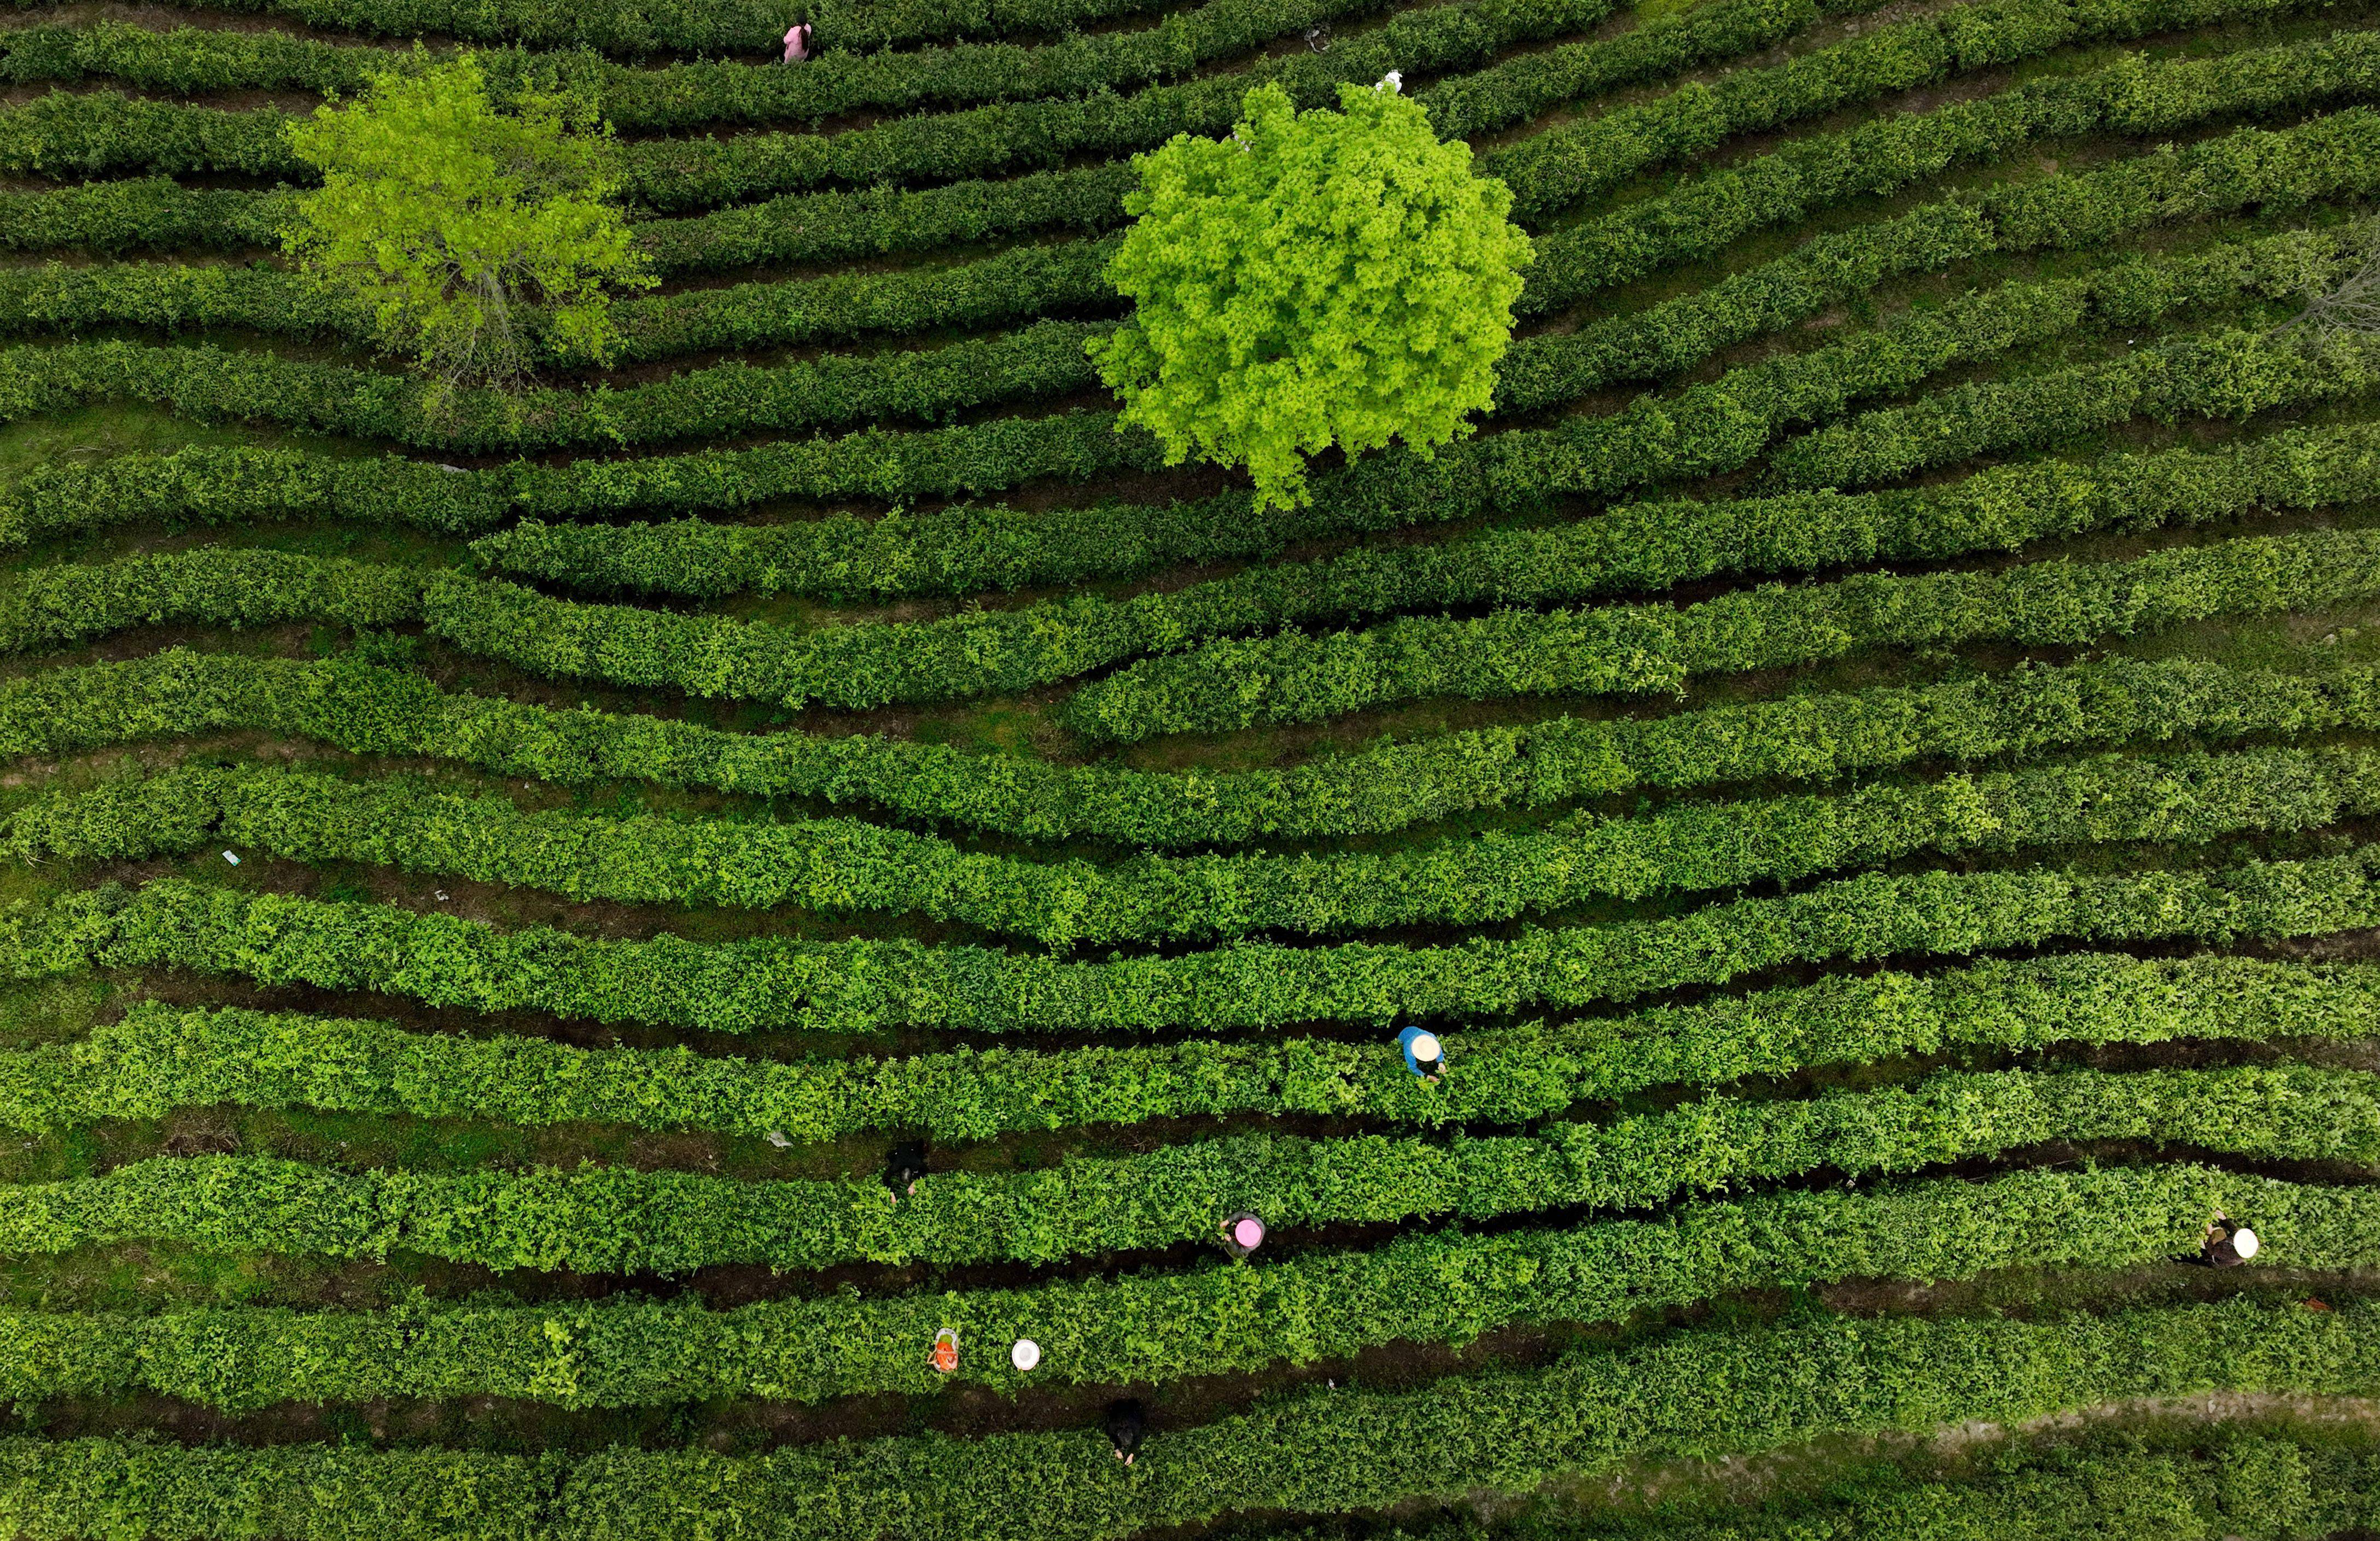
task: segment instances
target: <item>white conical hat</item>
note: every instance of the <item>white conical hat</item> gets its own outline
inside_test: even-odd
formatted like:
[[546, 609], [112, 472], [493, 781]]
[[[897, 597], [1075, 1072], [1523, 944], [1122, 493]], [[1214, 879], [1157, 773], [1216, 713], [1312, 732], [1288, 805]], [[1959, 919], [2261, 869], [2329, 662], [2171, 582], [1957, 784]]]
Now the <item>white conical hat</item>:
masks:
[[1415, 1059], [1424, 1062], [1441, 1058], [1441, 1044], [1434, 1035], [1424, 1032], [1411, 1040], [1410, 1050]]
[[1013, 1346], [1010, 1356], [1012, 1364], [1017, 1371], [1026, 1372], [1034, 1369], [1040, 1360], [1041, 1353], [1038, 1344], [1029, 1339], [1019, 1339]]
[[2255, 1232], [2246, 1227], [2241, 1227], [2234, 1232], [2231, 1239], [2234, 1249], [2242, 1259], [2252, 1258], [2260, 1251], [2261, 1243]]

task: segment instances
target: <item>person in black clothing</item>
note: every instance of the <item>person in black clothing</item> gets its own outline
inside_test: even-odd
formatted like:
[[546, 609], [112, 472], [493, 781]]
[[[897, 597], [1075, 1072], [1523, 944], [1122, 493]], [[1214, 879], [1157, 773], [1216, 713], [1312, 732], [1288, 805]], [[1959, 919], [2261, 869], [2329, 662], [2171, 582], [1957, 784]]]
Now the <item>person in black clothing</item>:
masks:
[[919, 1144], [907, 1144], [893, 1147], [882, 1178], [896, 1201], [915, 1194], [918, 1180], [927, 1173], [924, 1147]]
[[2215, 1268], [2237, 1267], [2255, 1256], [2261, 1249], [2260, 1240], [2252, 1229], [2233, 1224], [2227, 1216], [2219, 1214], [2207, 1232], [2202, 1246], [2201, 1262]]
[[1129, 1466], [1133, 1464], [1143, 1437], [1145, 1426], [1145, 1409], [1137, 1400], [1126, 1400], [1111, 1404], [1105, 1414], [1105, 1428], [1111, 1439], [1116, 1457]]

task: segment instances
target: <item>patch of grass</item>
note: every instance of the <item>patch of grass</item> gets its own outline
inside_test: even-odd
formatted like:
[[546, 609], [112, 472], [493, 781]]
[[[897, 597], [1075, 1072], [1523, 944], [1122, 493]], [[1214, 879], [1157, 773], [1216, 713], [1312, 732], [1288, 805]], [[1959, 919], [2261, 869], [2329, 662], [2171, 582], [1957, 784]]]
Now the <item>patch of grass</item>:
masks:
[[131, 453], [167, 454], [195, 444], [230, 444], [257, 442], [258, 435], [247, 430], [197, 424], [148, 406], [110, 404], [0, 427], [0, 490], [12, 486], [35, 468], [52, 465], [87, 463]]

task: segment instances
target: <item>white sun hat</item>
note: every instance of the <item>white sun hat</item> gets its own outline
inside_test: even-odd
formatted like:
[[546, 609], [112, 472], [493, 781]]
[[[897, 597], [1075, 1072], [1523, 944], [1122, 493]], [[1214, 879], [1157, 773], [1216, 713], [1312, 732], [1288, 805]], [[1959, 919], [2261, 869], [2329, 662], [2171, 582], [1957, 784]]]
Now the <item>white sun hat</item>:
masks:
[[1013, 1345], [1010, 1356], [1013, 1366], [1020, 1372], [1028, 1372], [1035, 1368], [1042, 1356], [1038, 1344], [1030, 1339], [1020, 1339]]
[[1416, 1062], [1427, 1062], [1441, 1058], [1441, 1046], [1439, 1039], [1432, 1034], [1423, 1033], [1411, 1039], [1410, 1051]]
[[2239, 1256], [2243, 1259], [2253, 1258], [2261, 1249], [2261, 1242], [2254, 1231], [2244, 1226], [2234, 1232], [2231, 1238], [2232, 1245]]

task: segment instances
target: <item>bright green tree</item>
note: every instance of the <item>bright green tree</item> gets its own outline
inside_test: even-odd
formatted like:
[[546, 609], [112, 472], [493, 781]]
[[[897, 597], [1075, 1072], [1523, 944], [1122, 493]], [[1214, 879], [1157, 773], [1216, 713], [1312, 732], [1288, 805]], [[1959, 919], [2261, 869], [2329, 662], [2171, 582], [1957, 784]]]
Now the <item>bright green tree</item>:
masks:
[[525, 302], [540, 307], [546, 344], [556, 357], [606, 362], [614, 339], [607, 289], [651, 287], [649, 263], [611, 200], [616, 189], [610, 135], [589, 99], [530, 91], [496, 103], [479, 62], [468, 54], [434, 66], [418, 53], [411, 66], [378, 76], [353, 104], [327, 106], [289, 129], [296, 153], [322, 173], [322, 186], [298, 200], [299, 223], [284, 233], [285, 249], [309, 271], [370, 309], [382, 344], [451, 382], [510, 383], [528, 372], [532, 355], [517, 311]]
[[1421, 106], [1400, 94], [1393, 78], [1378, 87], [1342, 86], [1342, 111], [1299, 111], [1278, 84], [1249, 91], [1232, 137], [1216, 142], [1182, 136], [1137, 160], [1143, 185], [1124, 200], [1133, 222], [1107, 273], [1136, 307], [1130, 323], [1091, 346], [1104, 380], [1123, 396], [1125, 419], [1154, 432], [1172, 463], [1197, 456], [1251, 468], [1260, 503], [1289, 506], [1308, 501], [1304, 459], [1337, 443], [1351, 456], [1399, 439], [1423, 455], [1469, 430], [1466, 417], [1491, 405], [1494, 366], [1509, 346], [1512, 312], [1531, 243], [1507, 218], [1512, 196], [1500, 181], [1474, 176], [1468, 145], [1438, 140]]

